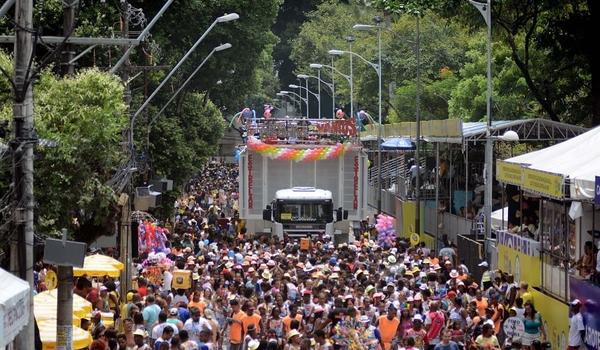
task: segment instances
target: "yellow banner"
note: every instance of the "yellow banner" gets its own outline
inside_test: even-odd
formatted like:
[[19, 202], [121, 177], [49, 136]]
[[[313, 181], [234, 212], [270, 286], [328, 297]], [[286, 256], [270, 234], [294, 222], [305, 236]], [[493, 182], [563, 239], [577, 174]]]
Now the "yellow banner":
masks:
[[522, 188], [540, 194], [559, 199], [563, 198], [563, 179], [562, 175], [554, 174], [532, 169], [524, 168], [523, 173], [523, 181]]
[[507, 183], [519, 186], [523, 183], [523, 171], [520, 163], [511, 163], [498, 160], [496, 163], [496, 179], [501, 182]]

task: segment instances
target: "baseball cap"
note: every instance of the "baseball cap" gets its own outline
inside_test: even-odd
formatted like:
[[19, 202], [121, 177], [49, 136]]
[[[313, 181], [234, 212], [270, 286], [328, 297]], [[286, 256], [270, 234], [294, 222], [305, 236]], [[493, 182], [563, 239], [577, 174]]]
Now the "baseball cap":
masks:
[[143, 330], [142, 329], [138, 329], [133, 332], [134, 337], [136, 335], [144, 337], [144, 338], [147, 337], [147, 333]]
[[178, 314], [178, 309], [176, 308], [171, 308], [169, 311], [169, 315], [172, 316], [177, 316]]
[[488, 267], [489, 265], [487, 261], [482, 261], [482, 262], [478, 264], [478, 266], [483, 267]]
[[579, 299], [575, 299], [571, 301], [570, 304], [570, 305], [574, 306], [577, 305], [581, 305], [582, 303]]

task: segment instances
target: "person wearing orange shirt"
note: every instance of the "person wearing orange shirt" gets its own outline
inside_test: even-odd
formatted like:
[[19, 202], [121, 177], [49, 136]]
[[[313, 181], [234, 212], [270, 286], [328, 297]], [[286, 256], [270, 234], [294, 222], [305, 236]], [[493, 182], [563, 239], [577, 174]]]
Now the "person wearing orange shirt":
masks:
[[240, 310], [240, 306], [238, 300], [234, 299], [229, 303], [232, 309], [232, 317], [228, 319], [230, 326], [230, 336], [231, 350], [240, 350], [242, 345], [244, 329], [243, 322], [246, 317], [246, 314]]
[[283, 318], [283, 321], [282, 319], [284, 333], [287, 335], [291, 329], [291, 324], [292, 320], [297, 320], [300, 324], [302, 328], [302, 315], [298, 314], [297, 313], [297, 308], [294, 306], [290, 306], [289, 309], [289, 315]]
[[476, 307], [478, 311], [479, 316], [484, 317], [486, 314], [486, 310], [489, 306], [488, 299], [482, 296], [481, 290], [477, 290], [476, 295], [476, 297], [474, 301], [476, 303]]
[[492, 319], [494, 323], [495, 334], [499, 334], [500, 330], [500, 327], [503, 320], [504, 314], [504, 307], [503, 305], [499, 303], [498, 296], [494, 296], [492, 299], [492, 307], [494, 312], [492, 318]]
[[396, 316], [397, 312], [396, 308], [392, 305], [387, 309], [387, 315], [378, 317], [378, 322], [377, 326], [380, 333], [380, 339], [381, 345], [384, 350], [390, 350], [394, 338], [398, 336], [400, 321]]
[[192, 295], [192, 300], [188, 303], [188, 307], [190, 310], [193, 306], [199, 309], [202, 315], [204, 315], [204, 309], [206, 308], [206, 304], [205, 302], [201, 300], [201, 293], [198, 291], [194, 291]]
[[242, 321], [244, 333], [247, 333], [248, 327], [250, 324], [254, 324], [257, 334], [261, 334], [261, 329], [260, 322], [262, 318], [260, 315], [255, 313], [255, 309], [254, 305], [250, 304], [246, 311], [246, 316]]

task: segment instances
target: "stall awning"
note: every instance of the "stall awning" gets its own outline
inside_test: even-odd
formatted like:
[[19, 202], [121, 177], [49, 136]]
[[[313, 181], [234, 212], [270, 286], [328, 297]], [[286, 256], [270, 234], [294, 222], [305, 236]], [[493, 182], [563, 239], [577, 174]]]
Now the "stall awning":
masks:
[[31, 293], [29, 284], [25, 281], [0, 268], [0, 303], [0, 349], [4, 349], [6, 345], [12, 342], [21, 329], [28, 323], [30, 313], [29, 294]]
[[518, 185], [527, 190], [557, 198], [566, 197], [563, 192], [565, 179], [568, 177], [570, 181], [569, 197], [575, 200], [594, 199], [595, 176], [600, 176], [600, 126], [571, 139], [543, 149], [498, 162], [497, 180]]

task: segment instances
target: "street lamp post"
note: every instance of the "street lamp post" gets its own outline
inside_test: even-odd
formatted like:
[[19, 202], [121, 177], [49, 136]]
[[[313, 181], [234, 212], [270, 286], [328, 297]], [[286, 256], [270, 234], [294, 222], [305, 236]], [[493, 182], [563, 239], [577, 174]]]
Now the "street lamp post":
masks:
[[231, 48], [232, 46], [229, 42], [218, 46], [214, 48], [190, 75], [186, 80], [170, 98], [167, 102], [155, 116], [151, 120], [149, 124], [150, 125], [161, 115], [170, 104], [195, 76], [198, 72], [208, 60], [215, 52], [219, 52]]
[[[350, 75], [349, 73], [350, 79], [350, 114], [354, 119], [354, 115], [353, 94], [353, 55], [350, 55], [349, 60], [350, 58]], [[349, 51], [352, 51], [352, 44], [355, 40], [356, 39], [352, 36], [348, 36], [347, 35], [346, 40], [349, 44]]]
[[378, 146], [378, 151], [377, 155], [378, 161], [378, 182], [377, 205], [377, 210], [380, 214], [382, 210], [382, 202], [381, 198], [382, 194], [382, 155], [381, 150], [382, 128], [382, 61], [381, 38], [381, 19], [377, 16], [375, 19], [376, 25], [371, 25], [357, 24], [353, 26], [353, 29], [361, 31], [370, 31], [374, 29], [377, 29], [378, 49], [378, 63], [376, 64], [368, 60], [362, 56], [352, 51], [334, 50], [329, 50], [330, 55], [339, 55], [347, 53], [357, 57], [375, 69], [378, 76], [378, 123], [379, 123], [377, 140]]
[[300, 95], [292, 91], [282, 90], [279, 92], [283, 94], [288, 96], [290, 95], [298, 97], [302, 102], [308, 103], [307, 99], [306, 99]]
[[[308, 76], [303, 74], [298, 74], [297, 77], [300, 80], [305, 80], [305, 85], [306, 85], [305, 89], [306, 91], [307, 109], [307, 118], [311, 117], [310, 116], [309, 111], [309, 104], [310, 100], [309, 97], [308, 80]], [[301, 82], [299, 88], [303, 88], [301, 84]]]
[[[321, 117], [321, 91], [320, 87], [321, 82], [320, 78], [305, 74], [298, 74], [297, 77], [301, 79], [305, 79], [306, 83], [307, 97], [309, 92], [315, 96], [317, 100], [318, 104], [318, 119], [322, 118]], [[318, 81], [318, 92], [316, 95], [309, 90], [308, 85], [308, 79], [312, 77], [317, 79]]]
[[491, 14], [491, 0], [486, 0], [485, 3], [469, 0], [469, 3], [475, 7], [480, 12], [484, 19], [487, 27], [487, 83], [486, 106], [487, 119], [485, 153], [485, 181], [484, 202], [485, 224], [485, 242], [484, 247], [487, 247], [487, 241], [491, 236], [491, 224], [493, 180], [493, 141], [491, 136], [492, 120], [492, 113], [491, 109], [492, 97], [491, 47], [491, 27], [492, 23]]
[[335, 81], [334, 70], [335, 72], [334, 63], [334, 59], [332, 55], [331, 60], [331, 71], [332, 69], [331, 75], [333, 90], [334, 91], [332, 94], [332, 119], [335, 119]]
[[[349, 85], [352, 86], [352, 80], [350, 76], [343, 73], [333, 66], [322, 64], [311, 63], [309, 67], [319, 69], [319, 73], [321, 68], [331, 68], [333, 72], [338, 74], [340, 75], [348, 81]], [[321, 81], [329, 87], [332, 91], [332, 97], [335, 93], [335, 91], [333, 83], [330, 84], [325, 82], [321, 80]], [[337, 53], [331, 53], [333, 51], [337, 52], [339, 50], [329, 50], [330, 54], [333, 55], [341, 55]], [[352, 95], [350, 97], [350, 101], [351, 105], [353, 104]], [[332, 80], [333, 82], [333, 78], [332, 76]]]
[[320, 97], [315, 93], [311, 91], [307, 88], [306, 87], [293, 84], [290, 84], [289, 87], [292, 88], [296, 88], [301, 90], [304, 89], [306, 93], [306, 97], [305, 101], [308, 106], [309, 100], [308, 95], [309, 93], [315, 97], [320, 104]]

